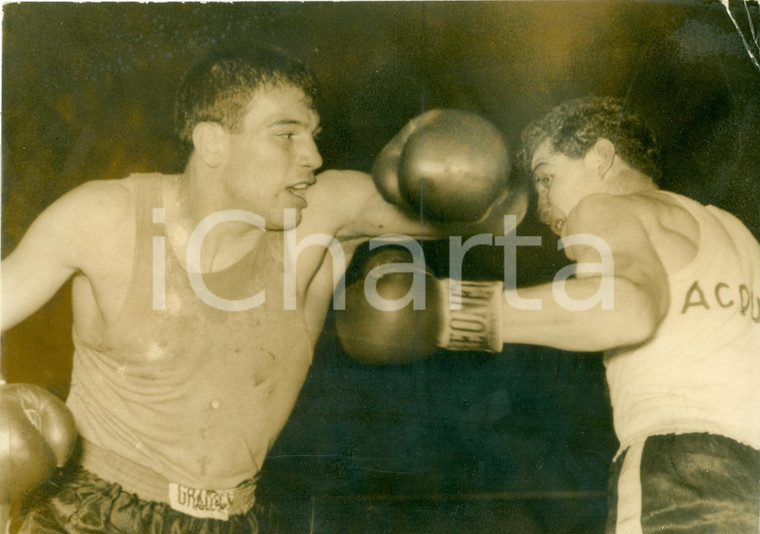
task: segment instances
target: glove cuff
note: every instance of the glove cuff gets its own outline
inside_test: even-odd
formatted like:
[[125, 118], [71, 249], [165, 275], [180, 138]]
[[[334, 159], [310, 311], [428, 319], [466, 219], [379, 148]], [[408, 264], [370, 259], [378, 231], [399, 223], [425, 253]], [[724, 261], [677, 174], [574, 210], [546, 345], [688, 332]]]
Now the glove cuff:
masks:
[[474, 351], [501, 352], [503, 347], [502, 329], [503, 281], [485, 281], [449, 280], [449, 298], [445, 299], [449, 304], [444, 313], [445, 320], [438, 346], [451, 351]]

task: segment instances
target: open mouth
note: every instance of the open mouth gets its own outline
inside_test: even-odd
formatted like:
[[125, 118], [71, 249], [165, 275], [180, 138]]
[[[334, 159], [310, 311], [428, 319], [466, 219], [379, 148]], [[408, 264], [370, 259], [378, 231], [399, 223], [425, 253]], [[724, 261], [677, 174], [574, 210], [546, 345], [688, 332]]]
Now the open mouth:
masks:
[[308, 188], [312, 184], [307, 182], [300, 182], [286, 188], [288, 192], [301, 199], [305, 200], [303, 195]]

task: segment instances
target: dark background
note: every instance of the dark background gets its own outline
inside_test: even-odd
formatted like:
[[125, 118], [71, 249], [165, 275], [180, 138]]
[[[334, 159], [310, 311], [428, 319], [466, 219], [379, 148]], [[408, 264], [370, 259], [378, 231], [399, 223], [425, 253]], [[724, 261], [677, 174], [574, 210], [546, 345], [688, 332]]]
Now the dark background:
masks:
[[[526, 122], [563, 100], [590, 93], [625, 97], [629, 105], [649, 118], [663, 146], [664, 187], [730, 210], [760, 236], [760, 142], [760, 72], [754, 68], [724, 7], [718, 2], [466, 2], [278, 3], [217, 4], [47, 3], [6, 4], [3, 11], [2, 176], [2, 249], [7, 256], [39, 212], [66, 191], [87, 180], [119, 178], [136, 171], [178, 172], [182, 165], [172, 128], [172, 102], [181, 74], [209, 48], [261, 42], [285, 47], [304, 58], [320, 76], [324, 91], [322, 151], [326, 168], [368, 169], [381, 146], [411, 117], [433, 107], [456, 107], [478, 112], [498, 125], [514, 146]], [[605, 514], [604, 491], [608, 464], [616, 449], [600, 357], [516, 345], [496, 355], [442, 353], [415, 365], [381, 368], [366, 367], [349, 360], [342, 351], [330, 315], [309, 376], [289, 422], [266, 462], [262, 486], [283, 512], [285, 532], [600, 532]], [[69, 291], [67, 286], [46, 307], [3, 337], [3, 364], [10, 381], [38, 382], [65, 398], [71, 362]], [[529, 217], [518, 233], [543, 236], [544, 247], [522, 252], [517, 268], [522, 284], [551, 278], [563, 263], [554, 240]], [[472, 277], [500, 276], [499, 251], [485, 250], [465, 264]], [[426, 245], [430, 263], [445, 270], [445, 243]], [[748, 36], [747, 14], [738, 2], [733, 10]], [[759, 27], [756, 2], [749, 6]]]

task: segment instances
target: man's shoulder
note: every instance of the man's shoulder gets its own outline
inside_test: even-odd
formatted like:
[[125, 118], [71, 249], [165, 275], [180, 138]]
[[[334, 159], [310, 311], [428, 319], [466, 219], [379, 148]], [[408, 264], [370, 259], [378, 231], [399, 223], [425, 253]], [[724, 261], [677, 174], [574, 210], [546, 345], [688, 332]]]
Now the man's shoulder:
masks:
[[83, 183], [62, 197], [60, 202], [75, 210], [80, 210], [81, 217], [88, 218], [94, 217], [107, 219], [112, 218], [118, 218], [133, 205], [134, 199], [133, 193], [134, 189], [130, 178], [115, 180], [94, 180]]
[[645, 192], [627, 195], [609, 195], [599, 198], [593, 198], [583, 207], [587, 217], [598, 217], [597, 221], [604, 220], [599, 224], [606, 225], [603, 237], [613, 236], [618, 246], [624, 248], [628, 245], [640, 255], [644, 249], [643, 245], [650, 246], [656, 251], [663, 266], [668, 273], [674, 273], [695, 258], [700, 232], [699, 223], [693, 214], [693, 210], [703, 209], [699, 203], [673, 193], [659, 190], [650, 190]]
[[51, 206], [49, 215], [61, 226], [75, 232], [85, 234], [92, 238], [102, 235], [112, 235], [119, 234], [133, 226], [130, 222], [134, 221], [136, 205], [136, 188], [139, 180], [147, 178], [134, 175], [126, 178], [88, 181], [81, 184], [64, 195]]
[[660, 227], [664, 207], [656, 200], [641, 194], [624, 194], [596, 193], [583, 198], [571, 212], [566, 221], [563, 237], [580, 234], [590, 234], [601, 238], [616, 249], [631, 249], [653, 244], [653, 240], [661, 233]]
[[166, 175], [158, 174], [133, 174], [123, 178], [86, 181], [62, 197], [61, 201], [77, 205], [85, 209], [85, 213], [109, 219], [117, 219], [127, 214], [134, 212], [138, 189], [142, 188], [159, 189]]
[[586, 196], [579, 201], [576, 207], [572, 209], [567, 218], [566, 231], [571, 233], [586, 232], [593, 230], [598, 230], [607, 226], [617, 226], [626, 219], [639, 219], [642, 214], [643, 208], [639, 200], [630, 195], [617, 195], [606, 193], [595, 193]]
[[85, 182], [75, 188], [72, 192], [76, 192], [79, 197], [83, 200], [95, 200], [87, 197], [98, 197], [102, 200], [120, 203], [129, 202], [133, 202], [135, 191], [140, 187], [160, 187], [165, 175], [159, 174], [132, 174], [126, 177], [117, 179], [111, 179], [93, 180]]
[[593, 221], [597, 220], [601, 221], [606, 220], [614, 221], [632, 217], [639, 219], [647, 225], [673, 217], [678, 218], [689, 218], [691, 214], [686, 202], [704, 208], [701, 204], [671, 192], [659, 190], [653, 190], [632, 194], [623, 194], [597, 193], [589, 195], [582, 199], [573, 211], [574, 218]]
[[103, 258], [113, 258], [116, 249], [132, 250], [129, 244], [135, 232], [133, 188], [128, 180], [96, 180], [83, 183], [66, 193], [43, 211], [26, 233], [19, 248], [24, 244], [24, 254], [30, 254], [34, 257], [58, 258], [59, 263], [89, 274], [95, 273]]
[[696, 215], [700, 212], [706, 212], [706, 207], [697, 201], [676, 193], [661, 190], [657, 190], [642, 195], [639, 202], [641, 211], [652, 229], [661, 232], [666, 236], [670, 234], [678, 235], [682, 239], [696, 243], [700, 233], [700, 226]]

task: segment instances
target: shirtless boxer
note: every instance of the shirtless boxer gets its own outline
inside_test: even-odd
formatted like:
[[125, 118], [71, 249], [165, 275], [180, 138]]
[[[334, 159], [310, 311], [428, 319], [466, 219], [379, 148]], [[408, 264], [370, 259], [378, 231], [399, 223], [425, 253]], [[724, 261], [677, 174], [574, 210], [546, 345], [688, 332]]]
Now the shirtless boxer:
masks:
[[[499, 350], [502, 343], [526, 343], [573, 351], [603, 352], [619, 449], [612, 468], [607, 533], [677, 532], [757, 534], [760, 505], [760, 244], [740, 221], [727, 212], [657, 188], [656, 141], [644, 122], [613, 98], [586, 98], [562, 104], [524, 131], [520, 162], [534, 179], [541, 218], [564, 240], [566, 256], [577, 263], [575, 277], [560, 277], [551, 283], [509, 291], [506, 299], [484, 299], [485, 291], [465, 288], [460, 310], [440, 305], [449, 299], [438, 297], [439, 307], [420, 312], [413, 333], [419, 335], [418, 324], [425, 324], [422, 356], [430, 353], [428, 346], [470, 331], [468, 339], [482, 340], [481, 350]], [[383, 351], [365, 352], [364, 346], [356, 345], [358, 359], [374, 363], [397, 362], [406, 354], [385, 346]], [[386, 312], [382, 320], [401, 332], [409, 321], [409, 309], [398, 311], [394, 322]], [[406, 288], [404, 275], [393, 274], [380, 278], [386, 292], [394, 295], [393, 284]], [[356, 339], [375, 330], [355, 318], [350, 326]], [[357, 294], [349, 286], [350, 309], [356, 309]], [[372, 325], [378, 325], [377, 310], [366, 308]], [[435, 291], [446, 294], [448, 284], [438, 280]], [[469, 320], [476, 317], [485, 317], [489, 305], [491, 320]]]
[[[181, 140], [192, 149], [183, 175], [142, 174], [118, 180], [88, 182], [63, 196], [38, 217], [14, 252], [3, 263], [3, 330], [12, 327], [43, 305], [72, 276], [74, 363], [68, 404], [81, 437], [81, 467], [55, 494], [26, 517], [22, 532], [258, 532], [255, 480], [268, 451], [286, 421], [305, 378], [335, 287], [352, 254], [337, 243], [386, 233], [421, 234], [419, 214], [411, 217], [382, 199], [370, 175], [353, 171], [330, 171], [314, 176], [322, 161], [315, 142], [320, 120], [315, 108], [315, 79], [303, 66], [272, 50], [256, 50], [213, 57], [193, 68], [183, 84], [177, 106]], [[524, 213], [525, 197], [514, 198], [519, 218]]]

